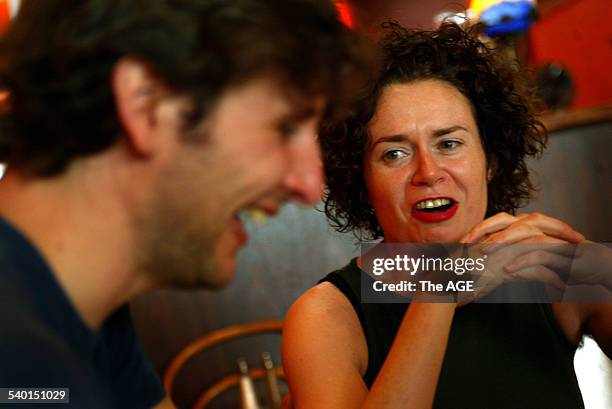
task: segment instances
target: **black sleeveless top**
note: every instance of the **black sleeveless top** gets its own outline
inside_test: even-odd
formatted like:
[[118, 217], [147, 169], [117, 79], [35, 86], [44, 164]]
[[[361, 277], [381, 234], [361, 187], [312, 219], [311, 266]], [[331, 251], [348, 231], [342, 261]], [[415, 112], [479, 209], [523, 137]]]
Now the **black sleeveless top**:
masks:
[[[576, 347], [570, 343], [561, 331], [552, 313], [550, 304], [470, 304], [457, 309], [452, 325], [434, 402], [434, 409], [523, 409], [532, 408], [569, 409], [584, 408], [573, 364]], [[350, 301], [358, 316], [366, 338], [368, 350], [368, 367], [363, 379], [370, 388], [385, 360], [408, 305], [404, 304], [360, 303], [361, 272], [354, 258], [348, 265], [327, 275], [321, 282], [328, 281], [335, 285]]]

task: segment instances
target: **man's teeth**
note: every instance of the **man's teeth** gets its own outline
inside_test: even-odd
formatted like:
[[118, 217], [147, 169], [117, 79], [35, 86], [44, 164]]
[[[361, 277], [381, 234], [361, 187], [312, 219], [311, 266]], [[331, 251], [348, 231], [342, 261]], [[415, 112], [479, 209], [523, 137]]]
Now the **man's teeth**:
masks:
[[436, 199], [432, 200], [425, 200], [420, 202], [416, 204], [416, 209], [420, 210], [425, 209], [432, 209], [444, 206], [451, 204], [451, 200], [449, 199]]
[[269, 218], [268, 216], [263, 210], [255, 208], [256, 209], [247, 209], [243, 211], [243, 213], [246, 217], [252, 221], [257, 224], [263, 224], [267, 222]]

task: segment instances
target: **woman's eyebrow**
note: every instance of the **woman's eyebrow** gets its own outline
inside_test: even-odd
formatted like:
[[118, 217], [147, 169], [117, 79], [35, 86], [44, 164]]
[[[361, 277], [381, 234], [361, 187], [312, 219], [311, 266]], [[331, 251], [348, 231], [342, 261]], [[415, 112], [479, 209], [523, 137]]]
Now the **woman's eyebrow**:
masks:
[[393, 142], [403, 142], [408, 140], [407, 136], [403, 134], [395, 134], [397, 135], [384, 136], [379, 138], [374, 142], [372, 143], [372, 147], [380, 143]]
[[455, 125], [450, 127], [437, 129], [433, 131], [432, 135], [435, 137], [438, 137], [446, 135], [456, 131], [461, 130], [468, 132], [467, 128], [464, 127], [459, 125]]
[[[372, 148], [378, 144], [383, 143], [387, 143], [404, 142], [409, 140], [408, 136], [404, 134], [394, 134], [396, 135], [383, 136], [377, 139], [372, 143], [370, 144], [370, 148]], [[433, 131], [432, 134], [435, 137], [439, 137], [461, 130], [468, 132], [467, 128], [459, 125], [455, 125], [453, 126], [444, 128], [440, 128]]]

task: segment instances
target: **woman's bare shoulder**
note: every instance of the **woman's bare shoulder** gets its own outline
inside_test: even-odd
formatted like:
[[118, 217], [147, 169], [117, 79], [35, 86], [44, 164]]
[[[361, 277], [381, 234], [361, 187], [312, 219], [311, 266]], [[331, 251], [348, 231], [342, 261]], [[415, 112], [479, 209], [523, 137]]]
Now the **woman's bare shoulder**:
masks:
[[294, 303], [291, 308], [292, 310], [297, 308], [299, 310], [306, 309], [311, 313], [318, 311], [319, 312], [330, 312], [330, 309], [337, 312], [347, 313], [351, 312], [357, 316], [349, 300], [335, 285], [330, 282], [322, 282], [311, 288], [301, 295]]
[[347, 297], [335, 286], [329, 282], [323, 282], [308, 290], [297, 299], [288, 311], [285, 321], [283, 332], [283, 349], [303, 353], [305, 348], [323, 354], [336, 354], [344, 359], [349, 358], [359, 369], [360, 373], [365, 373], [368, 357], [366, 340], [358, 316]]

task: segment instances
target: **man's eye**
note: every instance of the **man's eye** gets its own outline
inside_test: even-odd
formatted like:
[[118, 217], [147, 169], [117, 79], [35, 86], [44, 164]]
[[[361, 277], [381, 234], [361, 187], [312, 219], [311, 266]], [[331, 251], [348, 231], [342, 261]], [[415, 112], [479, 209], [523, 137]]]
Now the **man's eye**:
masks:
[[299, 126], [298, 124], [293, 122], [288, 121], [284, 121], [280, 123], [279, 124], [277, 128], [282, 137], [287, 139], [291, 137], [297, 133]]

